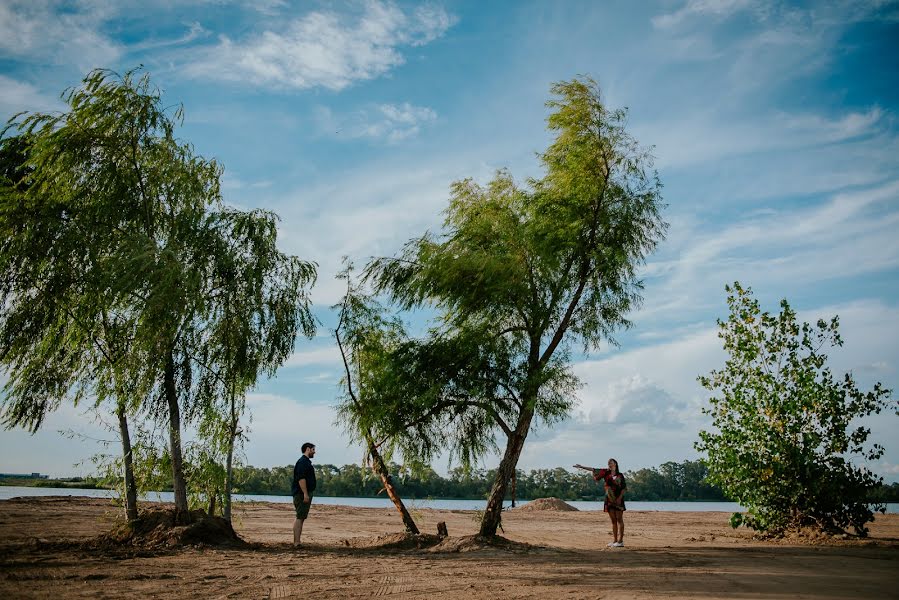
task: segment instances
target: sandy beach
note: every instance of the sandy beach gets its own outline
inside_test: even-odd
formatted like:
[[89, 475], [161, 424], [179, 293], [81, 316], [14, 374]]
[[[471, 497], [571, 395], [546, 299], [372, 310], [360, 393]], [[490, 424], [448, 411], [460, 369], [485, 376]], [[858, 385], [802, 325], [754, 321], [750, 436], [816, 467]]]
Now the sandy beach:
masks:
[[[85, 542], [111, 529], [120, 516], [109, 500], [52, 497], [0, 501], [0, 598], [365, 598], [376, 597], [446, 599], [473, 598], [899, 598], [899, 515], [878, 516], [867, 540], [849, 539], [756, 541], [747, 530], [731, 530], [725, 513], [627, 512], [626, 548], [606, 549], [610, 528], [605, 514], [594, 512], [510, 511], [503, 516], [504, 537], [519, 543], [509, 548], [478, 548], [408, 549], [384, 547], [392, 538], [378, 537], [402, 532], [399, 516], [390, 510], [314, 505], [304, 533], [304, 548], [291, 548], [292, 505], [269, 503], [238, 504], [235, 530], [252, 546], [234, 549], [205, 546], [171, 549], [90, 549]], [[419, 509], [414, 514], [424, 532], [435, 533], [437, 521], [446, 521], [451, 538], [475, 534], [477, 527], [474, 512]]]

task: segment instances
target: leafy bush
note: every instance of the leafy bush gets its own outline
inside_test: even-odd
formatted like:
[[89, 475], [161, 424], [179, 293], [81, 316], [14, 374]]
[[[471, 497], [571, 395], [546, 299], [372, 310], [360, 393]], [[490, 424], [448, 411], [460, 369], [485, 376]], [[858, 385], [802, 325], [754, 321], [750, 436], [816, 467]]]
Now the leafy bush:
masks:
[[890, 392], [877, 383], [869, 392], [860, 391], [850, 373], [835, 380], [820, 349], [826, 345], [841, 346], [838, 317], [812, 325], [797, 323], [796, 314], [784, 299], [778, 316], [761, 311], [750, 290], [737, 283], [727, 287], [730, 316], [726, 322], [719, 321], [720, 337], [729, 356], [723, 369], [698, 378], [704, 387], [715, 394], [704, 412], [712, 417], [715, 431], [701, 431], [697, 449], [708, 454], [709, 481], [749, 510], [741, 522], [753, 529], [778, 534], [788, 529], [810, 526], [829, 531], [842, 531], [851, 526], [861, 536], [868, 534], [865, 524], [873, 519], [872, 506], [868, 504], [868, 493], [883, 481], [865, 467], [851, 463], [852, 456], [872, 461], [882, 457], [884, 450], [879, 444], [865, 445], [871, 430], [852, 421], [882, 411], [885, 407], [898, 412], [896, 403], [889, 400]]

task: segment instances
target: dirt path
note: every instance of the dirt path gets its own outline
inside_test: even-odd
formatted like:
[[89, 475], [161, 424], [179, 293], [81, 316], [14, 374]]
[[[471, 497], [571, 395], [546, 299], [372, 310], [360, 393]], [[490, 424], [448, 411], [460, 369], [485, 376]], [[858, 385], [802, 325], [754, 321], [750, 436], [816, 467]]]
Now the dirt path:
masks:
[[[291, 549], [292, 506], [266, 503], [240, 505], [236, 527], [241, 536], [259, 546], [248, 550], [193, 548], [174, 551], [104, 552], [84, 550], [75, 543], [106, 531], [119, 516], [107, 501], [81, 498], [34, 498], [0, 502], [0, 598], [316, 598], [426, 598], [430, 600], [480, 598], [899, 598], [899, 514], [880, 517], [872, 526], [872, 539], [840, 541], [815, 546], [753, 541], [747, 532], [730, 530], [725, 513], [627, 512], [627, 548], [611, 550], [604, 546], [610, 538], [606, 516], [591, 512], [507, 512], [503, 518], [506, 538], [537, 546], [526, 550], [485, 549], [464, 553], [434, 553], [423, 550], [393, 551], [356, 549], [352, 538], [366, 538], [402, 530], [398, 515], [385, 509], [315, 506], [306, 525], [303, 550]], [[415, 515], [423, 530], [434, 533], [437, 521], [446, 521], [452, 537], [476, 533], [474, 514], [467, 511], [418, 510]]]

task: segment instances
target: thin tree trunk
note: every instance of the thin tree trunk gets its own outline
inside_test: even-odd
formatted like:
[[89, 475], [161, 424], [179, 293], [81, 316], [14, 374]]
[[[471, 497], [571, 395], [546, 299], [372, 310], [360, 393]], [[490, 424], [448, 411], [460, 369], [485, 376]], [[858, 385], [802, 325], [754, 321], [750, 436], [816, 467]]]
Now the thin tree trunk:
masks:
[[180, 412], [175, 381], [174, 357], [170, 352], [167, 358], [164, 375], [164, 390], [169, 413], [170, 452], [171, 456], [175, 507], [177, 523], [186, 523], [189, 519], [189, 514], [185, 478], [184, 478], [180, 422]]
[[404, 526], [409, 533], [415, 534], [419, 534], [419, 530], [393, 485], [386, 464], [369, 436], [367, 440], [372, 462], [372, 469], [380, 478], [389, 497], [394, 504], [401, 515]]
[[124, 464], [125, 506], [126, 518], [130, 521], [136, 521], [138, 518], [136, 482], [134, 477], [132, 449], [128, 424], [124, 403], [120, 401], [117, 407], [116, 413], [118, 417]]
[[233, 483], [233, 456], [236, 438], [237, 434], [238, 420], [235, 403], [235, 393], [232, 387], [230, 398], [230, 418], [228, 434], [229, 435], [226, 460], [226, 474], [224, 496], [223, 516], [226, 520], [231, 521], [231, 515], [232, 503], [231, 498]]
[[516, 507], [516, 487], [517, 481], [516, 472], [514, 469], [511, 478], [511, 491], [510, 489], [511, 497], [511, 507], [514, 508]]
[[483, 536], [494, 536], [500, 524], [504, 498], [508, 484], [515, 471], [533, 416], [533, 409], [524, 408], [521, 413], [516, 428], [508, 438], [506, 448], [498, 469], [496, 477], [482, 519], [479, 534]]
[[210, 493], [209, 497], [209, 501], [207, 513], [210, 517], [215, 516], [216, 505], [217, 493], [218, 492], [217, 488], [213, 488]]
[[231, 432], [230, 436], [226, 459], [226, 475], [224, 493], [223, 515], [226, 520], [231, 521], [231, 515], [232, 503], [231, 499], [233, 475], [233, 455], [235, 435]]

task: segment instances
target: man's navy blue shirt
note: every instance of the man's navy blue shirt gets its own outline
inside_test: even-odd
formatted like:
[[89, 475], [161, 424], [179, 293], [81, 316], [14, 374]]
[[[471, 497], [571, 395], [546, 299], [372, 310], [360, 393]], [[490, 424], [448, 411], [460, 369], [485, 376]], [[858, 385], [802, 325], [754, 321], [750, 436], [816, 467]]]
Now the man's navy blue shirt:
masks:
[[315, 472], [311, 460], [303, 454], [297, 462], [294, 469], [292, 484], [292, 495], [298, 495], [302, 491], [298, 483], [302, 479], [306, 479], [307, 489], [310, 496], [315, 489], [316, 483]]

